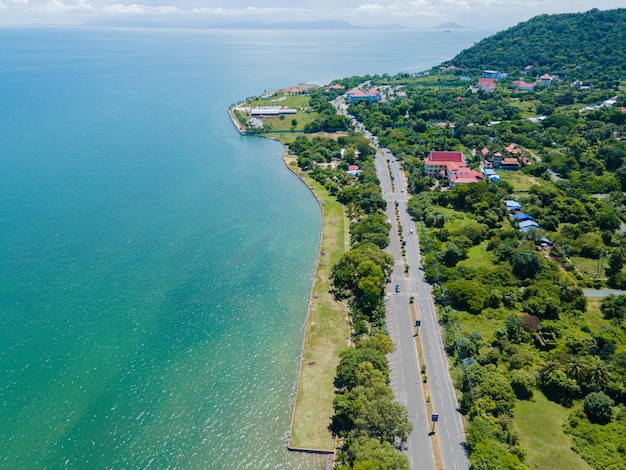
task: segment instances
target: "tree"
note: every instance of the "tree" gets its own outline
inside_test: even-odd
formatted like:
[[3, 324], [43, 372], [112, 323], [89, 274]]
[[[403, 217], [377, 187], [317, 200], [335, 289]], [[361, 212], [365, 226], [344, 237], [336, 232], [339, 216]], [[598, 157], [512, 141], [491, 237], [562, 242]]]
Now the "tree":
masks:
[[488, 439], [477, 443], [470, 456], [471, 470], [524, 470], [528, 468], [519, 459], [519, 457], [509, 452], [505, 444], [499, 442], [494, 439]]
[[439, 256], [440, 261], [447, 267], [453, 267], [460, 261], [467, 257], [466, 252], [455, 243], [452, 242], [447, 245], [446, 249], [441, 252]]
[[335, 387], [340, 388], [345, 387], [349, 389], [358, 384], [358, 375], [359, 365], [364, 362], [369, 362], [378, 370], [382, 372], [386, 381], [389, 373], [387, 362], [385, 357], [380, 351], [370, 348], [348, 348], [340, 353], [340, 361], [338, 365], [335, 380]]
[[584, 380], [588, 373], [588, 364], [581, 360], [578, 356], [574, 356], [566, 365], [566, 375], [571, 379], [575, 380], [579, 385], [584, 383]]
[[505, 326], [507, 334], [508, 339], [513, 343], [520, 343], [525, 341], [529, 338], [524, 328], [522, 320], [518, 315], [514, 314], [510, 314], [505, 320]]
[[369, 404], [363, 414], [363, 427], [369, 437], [376, 438], [381, 442], [388, 442], [392, 444], [398, 439], [402, 443], [406, 442], [413, 427], [408, 418], [408, 413], [405, 407], [389, 398], [383, 397]]
[[453, 307], [460, 310], [465, 310], [473, 314], [477, 314], [481, 312], [490, 296], [489, 292], [485, 286], [474, 281], [466, 280], [459, 280], [457, 281], [450, 281], [445, 284], [447, 298]]
[[342, 463], [347, 465], [354, 470], [409, 470], [409, 464], [407, 456], [398, 450], [391, 444], [387, 442], [380, 442], [379, 440], [363, 436], [359, 436], [349, 438], [346, 443], [340, 454], [340, 459]]
[[517, 398], [521, 400], [530, 400], [533, 395], [533, 391], [535, 387], [535, 377], [530, 372], [523, 370], [513, 370], [511, 373], [511, 386]]
[[596, 357], [593, 357], [588, 367], [588, 372], [586, 378], [590, 389], [594, 391], [600, 391], [606, 389], [611, 377], [606, 365], [602, 360]]
[[580, 392], [580, 388], [577, 384], [575, 380], [568, 378], [564, 371], [556, 370], [551, 373], [543, 373], [541, 380], [541, 387], [547, 397], [552, 400], [566, 404], [571, 404], [571, 400], [577, 396]]
[[603, 315], [607, 319], [614, 319], [618, 321], [622, 321], [626, 316], [626, 295], [615, 295], [611, 294], [601, 300], [600, 309]]
[[586, 396], [583, 402], [583, 408], [589, 420], [592, 422], [600, 424], [606, 424], [610, 422], [612, 418], [612, 406], [614, 406], [614, 402], [612, 399], [602, 392], [592, 392]]
[[541, 259], [537, 253], [529, 250], [519, 250], [513, 254], [511, 261], [513, 273], [521, 279], [533, 278], [543, 267]]

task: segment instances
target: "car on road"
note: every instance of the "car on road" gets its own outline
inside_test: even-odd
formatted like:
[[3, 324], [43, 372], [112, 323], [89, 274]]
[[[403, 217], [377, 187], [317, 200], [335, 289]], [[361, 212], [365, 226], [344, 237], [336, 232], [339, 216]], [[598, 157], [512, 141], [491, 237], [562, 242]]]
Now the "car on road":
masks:
[[412, 230], [411, 228], [409, 231], [410, 234], [413, 234], [414, 232], [413, 228]]
[[400, 291], [400, 285], [398, 284], [396, 284], [395, 289], [395, 290], [398, 294]]

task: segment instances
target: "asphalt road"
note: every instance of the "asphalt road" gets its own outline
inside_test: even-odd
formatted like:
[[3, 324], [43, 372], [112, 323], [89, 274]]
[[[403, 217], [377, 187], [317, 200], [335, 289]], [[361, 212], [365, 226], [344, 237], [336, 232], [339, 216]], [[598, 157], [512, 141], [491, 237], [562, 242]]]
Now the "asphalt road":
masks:
[[[418, 230], [407, 211], [407, 189], [404, 174], [399, 163], [387, 149], [380, 149], [376, 138], [350, 116], [353, 122], [379, 149], [376, 156], [376, 167], [384, 198], [387, 202], [387, 216], [392, 225], [389, 251], [395, 259], [395, 265], [387, 292], [387, 327], [397, 349], [389, 358], [391, 373], [391, 385], [398, 401], [406, 406], [414, 429], [409, 438], [406, 450], [412, 469], [435, 469], [431, 432], [433, 428], [431, 416], [427, 416], [426, 401], [421, 381], [420, 370], [414, 335], [416, 331], [411, 315], [409, 300], [413, 295], [418, 318], [422, 322], [419, 331], [430, 392], [430, 397], [434, 413], [438, 414], [438, 422], [433, 426], [439, 441], [440, 453], [444, 470], [460, 470], [469, 468], [469, 463], [465, 450], [465, 436], [462, 418], [458, 410], [459, 406], [449, 372], [449, 365], [445, 351], [431, 292], [431, 286], [425, 282], [420, 259]], [[406, 243], [406, 262], [409, 266], [409, 275], [405, 276], [395, 212], [396, 201], [399, 209], [400, 223]], [[341, 112], [346, 113], [345, 104], [338, 102], [336, 106]], [[397, 283], [400, 287], [400, 293], [394, 291]], [[391, 175], [394, 179], [392, 187]]]
[[[402, 264], [399, 239], [395, 222], [395, 216], [389, 217], [393, 224], [390, 251], [397, 261], [391, 285], [401, 284], [401, 295], [394, 293], [397, 299], [396, 304], [401, 304], [405, 307], [399, 307], [397, 315], [406, 317], [403, 322], [405, 333], [392, 338], [399, 352], [403, 357], [403, 367], [398, 369], [398, 374], [403, 374], [405, 378], [413, 376], [412, 368], [404, 367], [404, 362], [418, 360], [414, 353], [409, 356], [409, 349], [415, 351], [415, 342], [412, 336], [414, 330], [409, 308], [409, 297], [413, 295], [418, 317], [421, 322], [419, 330], [433, 410], [439, 417], [434, 429], [438, 437], [442, 462], [445, 470], [456, 470], [467, 469], [469, 465], [464, 446], [465, 438], [462, 418], [458, 410], [459, 406], [449, 373], [449, 364], [444, 349], [442, 336], [431, 292], [431, 287], [425, 280], [421, 265], [417, 228], [407, 211], [407, 191], [402, 170], [391, 153], [382, 148], [376, 158], [377, 173], [381, 183], [384, 198], [388, 201], [388, 215], [394, 211], [395, 200], [398, 204], [400, 223], [403, 229], [406, 243], [406, 262], [409, 266], [409, 277], [405, 277]], [[410, 415], [425, 413], [425, 402], [419, 403], [412, 401], [406, 404]], [[425, 416], [426, 419], [418, 420], [421, 424], [426, 423], [429, 427], [427, 434], [432, 428], [431, 416]], [[391, 183], [387, 163], [387, 158], [393, 175], [395, 192], [391, 192]], [[414, 432], [416, 438], [421, 438], [422, 429], [417, 428]], [[420, 462], [411, 468], [428, 468]], [[424, 400], [423, 392], [418, 398]]]

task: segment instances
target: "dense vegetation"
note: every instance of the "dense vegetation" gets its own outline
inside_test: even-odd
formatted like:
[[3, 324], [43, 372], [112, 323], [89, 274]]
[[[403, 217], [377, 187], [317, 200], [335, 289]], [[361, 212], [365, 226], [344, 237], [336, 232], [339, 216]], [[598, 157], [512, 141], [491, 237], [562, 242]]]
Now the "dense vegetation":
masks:
[[[626, 119], [624, 89], [626, 70], [626, 9], [565, 15], [540, 16], [480, 42], [441, 67], [419, 75], [353, 77], [337, 81], [348, 88], [363, 83], [378, 87], [390, 98], [383, 102], [352, 104], [348, 110], [402, 161], [413, 197], [408, 208], [420, 227], [426, 277], [433, 285], [463, 411], [468, 420], [467, 439], [473, 469], [525, 469], [530, 449], [523, 448], [515, 423], [515, 405], [540, 394], [572, 411], [562, 429], [574, 438], [572, 447], [594, 468], [626, 468], [626, 323], [626, 296], [610, 296], [590, 305], [581, 287], [626, 287], [624, 226], [626, 205]], [[480, 152], [507, 154], [512, 144], [528, 159], [522, 171], [500, 170], [502, 182], [482, 182], [448, 188], [447, 181], [424, 176], [423, 159], [433, 150], [462, 150], [473, 169], [485, 164]], [[357, 250], [336, 271], [337, 294], [358, 295], [361, 289], [347, 273], [353, 272], [378, 279], [384, 269], [366, 265]], [[384, 381], [386, 370], [373, 365], [377, 379], [370, 368], [339, 383], [347, 388], [336, 405], [338, 427], [355, 425], [344, 399], [361, 394], [358, 383]], [[501, 201], [514, 198], [542, 226], [540, 231], [521, 232]], [[363, 334], [383, 316], [375, 303], [364, 303], [364, 310], [355, 302], [355, 317]], [[503, 72], [492, 94], [472, 88], [486, 68]], [[534, 91], [520, 91], [512, 82], [520, 79], [537, 84]], [[536, 78], [548, 72], [555, 78], [543, 87]], [[407, 98], [395, 99], [396, 90], [405, 90]]]
[[626, 8], [609, 11], [601, 11], [595, 9], [584, 13], [549, 15], [541, 15], [484, 39], [474, 47], [463, 51], [454, 58], [451, 63], [464, 69], [477, 69], [481, 71], [488, 68], [514, 72], [530, 64], [540, 70], [539, 74], [548, 73], [558, 73], [562, 69], [577, 68], [581, 77], [605, 76], [610, 80], [612, 75], [623, 73], [626, 69]]
[[[332, 269], [332, 278], [336, 297], [340, 300], [347, 300], [349, 305], [353, 347], [342, 351], [335, 379], [336, 397], [334, 401], [333, 431], [342, 441], [338, 458], [340, 467], [357, 469], [378, 468], [403, 470], [409, 468], [408, 458], [398, 449], [407, 439], [412, 427], [405, 407], [396, 402], [389, 384], [389, 369], [385, 355], [391, 352], [394, 346], [385, 330], [385, 312], [383, 304], [384, 288], [394, 262], [391, 256], [382, 250], [388, 246], [390, 226], [383, 212], [386, 205], [381, 193], [373, 162], [373, 149], [363, 136], [353, 135], [335, 139], [299, 136], [289, 147], [290, 151], [297, 154], [299, 167], [307, 171], [345, 206], [350, 220], [351, 248]], [[359, 176], [348, 176], [348, 165], [359, 165]]]

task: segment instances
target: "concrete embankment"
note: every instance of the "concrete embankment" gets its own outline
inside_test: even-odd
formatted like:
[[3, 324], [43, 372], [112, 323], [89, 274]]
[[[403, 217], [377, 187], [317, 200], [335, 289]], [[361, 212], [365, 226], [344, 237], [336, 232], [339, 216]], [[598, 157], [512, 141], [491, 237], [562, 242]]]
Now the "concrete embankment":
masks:
[[232, 108], [228, 108], [228, 110], [227, 110], [233, 124], [241, 135], [246, 135], [246, 129], [241, 123], [235, 114], [234, 110]]

